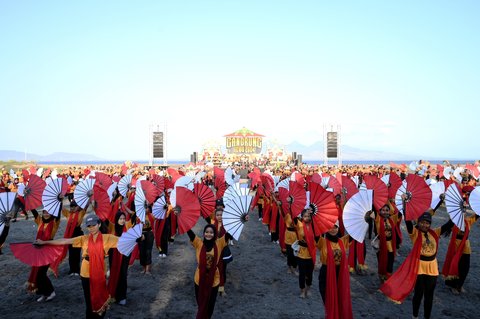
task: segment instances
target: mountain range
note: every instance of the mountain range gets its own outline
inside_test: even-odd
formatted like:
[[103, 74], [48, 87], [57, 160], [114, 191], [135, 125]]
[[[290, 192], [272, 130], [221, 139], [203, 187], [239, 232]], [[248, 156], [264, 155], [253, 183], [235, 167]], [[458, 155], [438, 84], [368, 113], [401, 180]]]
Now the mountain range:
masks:
[[[51, 154], [41, 155], [10, 150], [0, 150], [0, 160], [6, 161], [10, 160], [19, 161], [24, 161], [24, 160], [40, 162], [76, 162], [74, 161], [86, 162], [99, 161], [104, 162], [112, 159], [105, 159], [91, 154], [87, 154], [60, 152], [56, 152]], [[341, 154], [342, 160], [357, 160], [361, 161], [374, 160], [376, 161], [381, 160], [399, 161], [400, 160], [415, 160], [420, 157], [409, 154], [403, 154], [374, 150], [365, 150], [348, 146], [344, 144], [341, 149]], [[295, 152], [302, 155], [302, 160], [323, 160], [324, 156], [324, 145], [323, 141], [320, 141], [308, 146], [295, 142], [285, 145], [285, 149], [289, 152]], [[183, 159], [176, 159], [184, 161], [189, 160], [187, 156]], [[141, 161], [149, 161], [146, 159], [134, 159]], [[175, 159], [169, 159], [170, 162]]]

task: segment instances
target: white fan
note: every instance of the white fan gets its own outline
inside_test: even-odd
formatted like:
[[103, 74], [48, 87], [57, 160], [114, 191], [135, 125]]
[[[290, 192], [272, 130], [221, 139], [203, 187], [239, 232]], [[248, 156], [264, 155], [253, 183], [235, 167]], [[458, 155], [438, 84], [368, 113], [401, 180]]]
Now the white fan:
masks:
[[389, 182], [390, 176], [391, 175], [387, 174], [383, 176], [382, 175], [381, 179], [385, 184], [386, 186], [387, 184], [387, 188], [389, 186]]
[[464, 201], [457, 184], [453, 183], [447, 189], [445, 195], [445, 204], [447, 211], [449, 214], [451, 219], [454, 223], [461, 231], [465, 231], [465, 225], [464, 214], [466, 210], [464, 206]]
[[55, 217], [59, 216], [61, 205], [61, 200], [59, 197], [60, 194], [62, 194], [62, 186], [63, 178], [58, 178], [53, 180], [48, 184], [47, 184], [43, 192], [42, 197], [42, 203], [44, 208], [47, 212]]
[[223, 198], [224, 204], [236, 197], [244, 196], [248, 195], [249, 191], [248, 188], [242, 187], [241, 187], [240, 183], [233, 183], [235, 184], [229, 186], [225, 191]]
[[368, 231], [368, 224], [365, 220], [366, 213], [372, 210], [373, 200], [373, 190], [368, 189], [364, 191], [360, 191], [352, 196], [347, 202], [344, 208], [343, 213], [343, 222], [348, 233], [352, 237], [359, 242], [363, 242], [367, 231]]
[[137, 188], [135, 192], [134, 202], [135, 204], [135, 211], [137, 216], [141, 221], [143, 223], [145, 222], [146, 204], [146, 202], [145, 193], [144, 193], [140, 183], [137, 183]]
[[93, 188], [95, 181], [95, 179], [90, 179], [90, 178], [82, 181], [77, 185], [74, 191], [74, 199], [77, 204], [82, 208], [85, 209], [88, 204], [90, 199], [93, 194]]
[[118, 183], [118, 189], [120, 193], [123, 197], [126, 197], [126, 195], [131, 185], [132, 179], [132, 175], [128, 174], [121, 178], [119, 182]]
[[36, 173], [36, 174], [38, 177], [42, 177], [43, 172], [44, 168], [39, 168]]
[[16, 193], [12, 192], [2, 192], [4, 193], [0, 193], [0, 234], [1, 234], [4, 228], [5, 224], [6, 215], [12, 211], [12, 210], [16, 195]]
[[201, 183], [202, 179], [202, 178], [207, 174], [203, 171], [200, 172], [195, 175], [195, 182], [197, 183]]
[[110, 199], [111, 202], [113, 199], [113, 194], [115, 190], [117, 187], [118, 183], [116, 182], [112, 182], [112, 183], [107, 190], [107, 193]]
[[469, 202], [470, 206], [475, 213], [475, 214], [480, 216], [480, 187], [475, 187], [475, 188], [470, 194], [469, 198]]
[[23, 197], [24, 195], [25, 187], [26, 187], [24, 183], [19, 183], [17, 186], [17, 193], [18, 195]]
[[432, 201], [430, 207], [433, 209], [437, 207], [441, 200], [440, 195], [444, 194], [445, 192], [445, 184], [442, 180], [441, 182], [435, 183], [430, 185], [430, 189], [432, 190]]
[[406, 180], [403, 180], [402, 184], [398, 189], [395, 196], [395, 204], [398, 210], [404, 213], [404, 209], [403, 204], [404, 202], [402, 198], [402, 195], [407, 193], [407, 184]]
[[448, 166], [444, 168], [443, 174], [446, 179], [450, 179], [450, 178], [453, 174], [454, 170], [449, 166]]
[[242, 231], [244, 224], [246, 221], [246, 215], [248, 214], [253, 197], [251, 196], [241, 196], [233, 199], [226, 204], [224, 209], [222, 218], [223, 220], [223, 225], [226, 231], [236, 240], [238, 240]]
[[168, 208], [164, 194], [157, 199], [153, 205], [152, 209], [152, 213], [156, 219], [163, 219], [165, 218], [165, 214]]
[[194, 187], [194, 178], [189, 176], [183, 176], [179, 178], [178, 178], [174, 185], [175, 187], [179, 186], [188, 188], [189, 190], [193, 191]]
[[120, 253], [126, 256], [128, 256], [131, 254], [137, 243], [137, 239], [141, 237], [142, 235], [142, 224], [138, 224], [124, 232], [119, 239], [117, 244], [117, 248]]
[[460, 183], [462, 182], [462, 178], [463, 178], [461, 174], [462, 173], [464, 172], [465, 168], [463, 167], [458, 167], [454, 170], [453, 174], [457, 181]]
[[289, 190], [289, 178], [288, 180], [287, 178], [282, 180], [277, 184], [278, 188], [284, 188], [288, 190]]

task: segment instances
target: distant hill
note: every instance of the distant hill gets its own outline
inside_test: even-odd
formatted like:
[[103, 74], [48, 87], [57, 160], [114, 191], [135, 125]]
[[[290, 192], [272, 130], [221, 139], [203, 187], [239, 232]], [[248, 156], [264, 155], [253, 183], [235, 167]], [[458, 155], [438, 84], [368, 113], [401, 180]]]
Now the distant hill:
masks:
[[[404, 154], [381, 151], [366, 150], [355, 148], [344, 144], [341, 148], [341, 154], [342, 160], [391, 160], [393, 161], [398, 160], [417, 159], [421, 157], [410, 154]], [[324, 157], [324, 145], [323, 141], [318, 141], [308, 147], [298, 142], [293, 142], [285, 146], [288, 152], [297, 152], [297, 154], [302, 154], [303, 160], [322, 160]]]
[[25, 161], [23, 160], [32, 161], [40, 161], [44, 162], [53, 161], [59, 162], [64, 161], [90, 161], [105, 160], [98, 157], [90, 154], [70, 153], [60, 152], [56, 152], [51, 154], [45, 155], [41, 155], [30, 153], [25, 154], [24, 152], [15, 151], [11, 150], [0, 150], [0, 160], [7, 161], [11, 160], [20, 161]]

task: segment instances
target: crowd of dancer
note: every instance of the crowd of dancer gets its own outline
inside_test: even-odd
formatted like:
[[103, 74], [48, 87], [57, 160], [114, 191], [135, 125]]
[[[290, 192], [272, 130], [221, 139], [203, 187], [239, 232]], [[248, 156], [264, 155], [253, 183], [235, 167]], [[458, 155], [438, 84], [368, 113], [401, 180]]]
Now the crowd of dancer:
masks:
[[[305, 165], [297, 167], [243, 167], [250, 173], [241, 180], [248, 184], [249, 194], [254, 196], [252, 207], [258, 209], [258, 218], [266, 226], [271, 242], [278, 244], [281, 251], [286, 257], [286, 270], [299, 282], [300, 298], [310, 298], [318, 250], [319, 271], [318, 285], [327, 318], [354, 318], [350, 294], [350, 276], [354, 274], [363, 275], [367, 272], [366, 255], [371, 249], [364, 242], [351, 237], [343, 221], [343, 210], [350, 197], [343, 187], [336, 189], [330, 185], [331, 181], [346, 178], [359, 190], [367, 179], [377, 179], [394, 174], [401, 182], [409, 175], [421, 176], [426, 183], [441, 182], [447, 186], [456, 184], [463, 199], [465, 227], [461, 229], [450, 220], [439, 228], [431, 229], [432, 221], [445, 196], [415, 219], [406, 218], [395, 202], [396, 186], [388, 183], [389, 195], [381, 205], [375, 204], [365, 215], [365, 222], [370, 226], [366, 236], [372, 243], [377, 259], [377, 270], [380, 290], [392, 301], [400, 303], [413, 291], [412, 316], [417, 318], [422, 300], [424, 304], [424, 318], [430, 318], [436, 281], [440, 273], [437, 261], [438, 242], [441, 236], [451, 236], [447, 254], [441, 272], [453, 294], [461, 294], [469, 270], [471, 249], [468, 237], [471, 226], [478, 218], [468, 205], [469, 195], [477, 185], [475, 174], [466, 168], [459, 176], [444, 177], [441, 166], [420, 163], [414, 170], [405, 166], [370, 166], [316, 167]], [[28, 290], [38, 295], [37, 302], [46, 302], [55, 299], [55, 290], [47, 275], [49, 267], [56, 273], [61, 262], [68, 254], [69, 276], [80, 276], [84, 292], [87, 318], [103, 318], [111, 302], [124, 306], [127, 302], [127, 281], [129, 268], [138, 258], [143, 274], [150, 276], [154, 247], [162, 259], [169, 255], [168, 247], [179, 233], [178, 217], [181, 212], [180, 208], [170, 203], [170, 195], [179, 177], [196, 175], [188, 173], [187, 168], [161, 170], [155, 169], [146, 170], [136, 165], [121, 165], [85, 168], [71, 167], [59, 173], [48, 170], [39, 175], [44, 180], [62, 177], [68, 180], [68, 189], [59, 196], [61, 214], [54, 216], [44, 209], [26, 209], [25, 196], [17, 196], [13, 208], [4, 218], [4, 226], [0, 236], [0, 253], [9, 231], [19, 213], [27, 218], [31, 212], [37, 225], [37, 233], [31, 237], [39, 245], [64, 245], [62, 255], [49, 265], [32, 267], [28, 281]], [[198, 305], [197, 318], [209, 318], [213, 316], [217, 293], [226, 297], [227, 264], [233, 260], [229, 245], [233, 238], [223, 226], [224, 192], [230, 186], [222, 175], [223, 170], [206, 165], [192, 168], [196, 174], [203, 173], [196, 182], [210, 186], [216, 199], [215, 205], [204, 218], [207, 223], [200, 238], [190, 229], [186, 231], [195, 251], [197, 267], [194, 277], [194, 291]], [[35, 171], [22, 170], [12, 174], [3, 171], [0, 192], [17, 192], [20, 184], [28, 185], [28, 179]], [[133, 252], [126, 257], [117, 250], [118, 238], [137, 224], [141, 224], [142, 233]], [[154, 200], [146, 201], [144, 216], [139, 216], [135, 198], [137, 180], [150, 182], [157, 189]], [[76, 185], [90, 177], [96, 179], [92, 197], [84, 207], [79, 206], [74, 197]], [[133, 178], [123, 195], [116, 186], [109, 197], [107, 213], [98, 198], [116, 181], [127, 175]], [[398, 269], [393, 268], [403, 239], [401, 229], [403, 223], [414, 246]], [[290, 190], [297, 187], [311, 196], [299, 210], [294, 194], [281, 194], [279, 183], [288, 180]], [[323, 211], [314, 203], [313, 196], [324, 198], [327, 207], [335, 209], [336, 217], [323, 220]], [[154, 202], [161, 196], [165, 197], [164, 218], [156, 218], [152, 210]], [[54, 239], [62, 216], [67, 220], [63, 238]], [[106, 179], [108, 186], [98, 182]], [[82, 225], [89, 231], [84, 235]], [[87, 215], [87, 208], [93, 211]]]

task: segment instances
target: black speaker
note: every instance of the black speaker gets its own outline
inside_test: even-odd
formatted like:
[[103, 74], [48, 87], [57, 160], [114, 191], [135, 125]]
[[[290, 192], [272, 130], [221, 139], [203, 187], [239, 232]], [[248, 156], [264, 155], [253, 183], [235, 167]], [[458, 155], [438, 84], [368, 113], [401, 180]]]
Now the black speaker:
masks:
[[337, 132], [327, 132], [327, 158], [337, 158], [338, 156], [338, 148], [337, 150], [338, 143]]
[[296, 160], [296, 165], [301, 165], [302, 163], [302, 155], [300, 154], [298, 154]]
[[198, 153], [197, 152], [193, 152], [193, 161], [192, 162], [196, 164], [198, 160]]
[[195, 159], [194, 154], [190, 154], [190, 161], [191, 163], [195, 163]]
[[156, 158], [164, 158], [164, 137], [163, 132], [153, 132], [153, 157]]
[[292, 152], [292, 161], [295, 161], [297, 157], [297, 152]]

